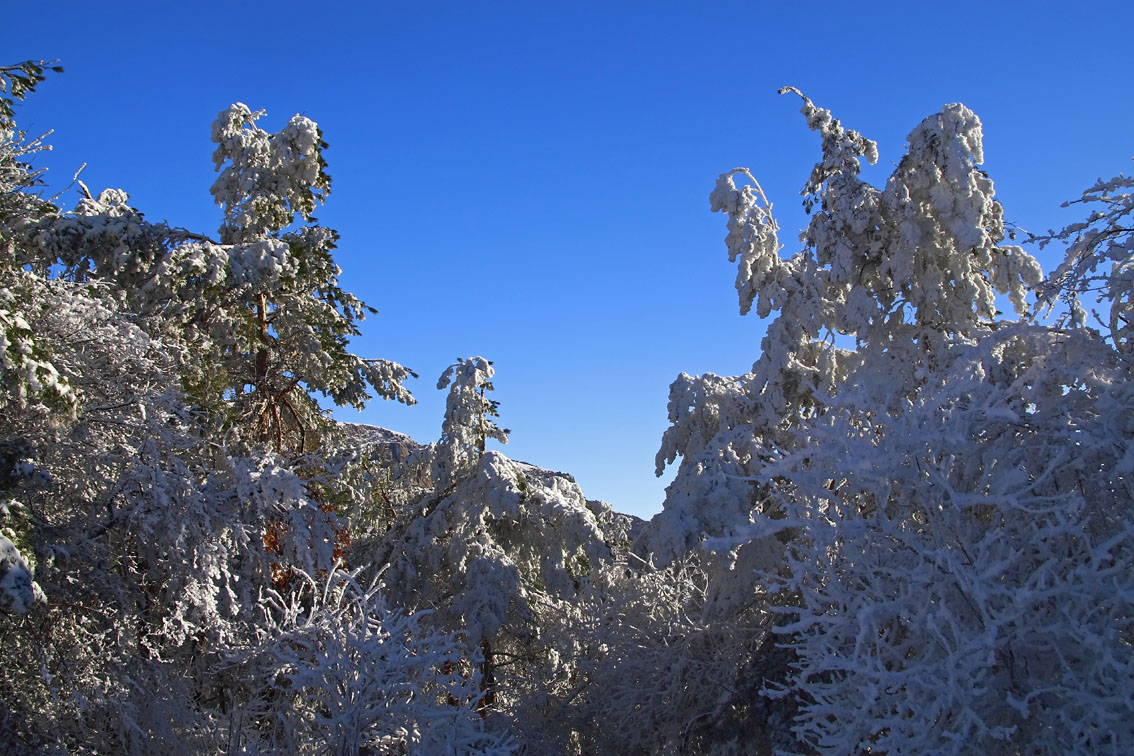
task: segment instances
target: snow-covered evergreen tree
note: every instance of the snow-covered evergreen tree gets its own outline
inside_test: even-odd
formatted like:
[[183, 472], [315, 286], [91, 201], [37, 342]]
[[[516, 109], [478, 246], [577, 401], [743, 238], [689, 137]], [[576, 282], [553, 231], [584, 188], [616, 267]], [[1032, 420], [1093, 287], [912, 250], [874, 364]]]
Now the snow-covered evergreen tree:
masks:
[[[737, 284], [743, 312], [754, 302], [763, 317], [776, 311], [751, 374], [733, 379], [682, 376], [674, 385], [659, 465], [684, 457], [662, 513], [645, 530], [638, 547], [667, 562], [701, 539], [732, 560], [715, 581], [733, 593], [739, 583], [780, 619], [776, 630], [795, 656], [791, 674], [765, 675], [765, 692], [795, 710], [796, 749], [826, 753], [1120, 753], [1131, 745], [1130, 588], [1129, 464], [1131, 403], [1129, 361], [1123, 358], [1129, 238], [1120, 220], [1128, 210], [1120, 179], [1096, 186], [1086, 197], [1108, 208], [1061, 235], [1076, 238], [1057, 276], [1066, 298], [1097, 285], [1111, 303], [1108, 344], [1094, 334], [1005, 321], [996, 310], [1000, 293], [1023, 315], [1042, 278], [1038, 263], [1019, 247], [1005, 245], [1001, 208], [983, 171], [980, 121], [963, 105], [949, 105], [910, 132], [908, 152], [881, 191], [860, 180], [858, 161], [876, 157], [874, 145], [804, 98], [803, 114], [823, 138], [823, 155], [803, 191], [812, 218], [798, 256], [780, 259], [770, 204], [749, 172], [741, 168], [722, 175], [710, 202], [729, 216], [728, 252], [741, 268]], [[1117, 283], [1095, 271], [1108, 258]]]
[[321, 413], [312, 396], [322, 394], [339, 405], [362, 407], [372, 390], [382, 397], [413, 403], [402, 383], [412, 372], [388, 360], [358, 358], [347, 349], [368, 307], [338, 285], [340, 270], [331, 256], [339, 235], [316, 224], [313, 212], [331, 189], [322, 150], [326, 147], [316, 123], [297, 115], [279, 132], [271, 135], [255, 124], [264, 114], [237, 103], [221, 113], [213, 126], [214, 161], [220, 174], [211, 191], [225, 214], [219, 242], [163, 223], [150, 223], [130, 205], [124, 191], [110, 190], [82, 199], [74, 213], [40, 222], [27, 230], [29, 256], [21, 261], [45, 270], [59, 263], [70, 280], [107, 280], [120, 289], [149, 332], [162, 337], [177, 354], [185, 388], [209, 412], [225, 419], [225, 426], [243, 440], [298, 454], [316, 447]]
[[437, 383], [437, 389], [449, 389], [441, 437], [433, 452], [432, 471], [434, 482], [440, 487], [452, 484], [468, 473], [485, 453], [487, 439], [493, 439], [501, 443], [507, 443], [509, 431], [496, 425], [494, 418], [499, 417], [498, 402], [488, 397], [486, 393], [495, 390], [490, 380], [495, 373], [491, 362], [481, 356], [460, 359], [445, 369]]
[[[1001, 245], [1004, 235], [1001, 205], [993, 198], [992, 183], [977, 166], [983, 159], [979, 119], [963, 105], [950, 105], [909, 134], [909, 150], [882, 191], [861, 180], [858, 160], [876, 161], [876, 146], [803, 97], [808, 126], [823, 136], [823, 154], [803, 190], [806, 206], [815, 212], [803, 237], [804, 249], [788, 260], [782, 259], [770, 203], [747, 168], [722, 174], [710, 198], [711, 208], [729, 216], [726, 242], [731, 260], [740, 262], [736, 285], [743, 313], [756, 301], [758, 315], [779, 314], [767, 327], [760, 356], [749, 374], [736, 378], [680, 376], [671, 389], [670, 422], [657, 458], [659, 471], [679, 455], [683, 458], [662, 517], [648, 533], [647, 547], [664, 560], [693, 545], [702, 533], [715, 538], [742, 522], [761, 497], [747, 483], [765, 463], [808, 442], [805, 427], [821, 417], [835, 395], [855, 391], [855, 401], [877, 413], [901, 413], [935, 372], [947, 367], [952, 350], [995, 330], [997, 292], [1008, 294], [1018, 313], [1027, 310], [1026, 293], [1041, 280], [1039, 264], [1019, 247]], [[850, 350], [835, 345], [836, 336], [853, 336], [857, 348]]]
[[[460, 636], [465, 648], [463, 660], [480, 670], [480, 707], [497, 727], [507, 726], [531, 753], [562, 753], [572, 741], [570, 721], [561, 706], [601, 655], [594, 646], [577, 640], [578, 630], [585, 621], [583, 597], [601, 595], [609, 584], [606, 576], [625, 555], [629, 539], [629, 518], [617, 515], [600, 502], [587, 501], [572, 477], [516, 461], [483, 447], [486, 439], [507, 440], [506, 432], [496, 424], [497, 404], [487, 397], [493, 374], [491, 363], [478, 356], [454, 363], [443, 374], [438, 387], [449, 390], [441, 441], [416, 453], [430, 462], [431, 488], [406, 505], [388, 530], [369, 543], [357, 542], [353, 550], [358, 556], [389, 567], [384, 574], [393, 601], [409, 610], [428, 610], [428, 626]], [[400, 469], [417, 480], [412, 461]]]

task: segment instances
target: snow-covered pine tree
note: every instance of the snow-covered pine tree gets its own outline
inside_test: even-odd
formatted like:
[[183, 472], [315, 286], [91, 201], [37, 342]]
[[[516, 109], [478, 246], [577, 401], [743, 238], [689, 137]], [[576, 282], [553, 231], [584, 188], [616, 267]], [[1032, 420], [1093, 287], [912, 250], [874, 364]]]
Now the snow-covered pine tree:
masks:
[[[674, 386], [670, 421], [659, 462], [684, 457], [665, 507], [640, 542], [669, 556], [700, 536], [733, 556], [732, 577], [750, 575], [749, 590], [781, 618], [777, 630], [796, 656], [791, 674], [766, 681], [766, 692], [797, 707], [794, 749], [824, 753], [1121, 753], [1130, 746], [1130, 588], [1129, 462], [1131, 408], [1130, 364], [1123, 356], [1130, 237], [1122, 230], [1127, 198], [1108, 195], [1123, 181], [1102, 182], [1087, 195], [1107, 208], [1061, 234], [1075, 240], [1059, 273], [1066, 299], [1094, 283], [1111, 302], [1109, 344], [1088, 330], [1068, 331], [1000, 318], [996, 294], [1004, 294], [1022, 315], [1042, 276], [1037, 262], [1018, 247], [1004, 245], [1003, 212], [983, 171], [980, 121], [963, 105], [949, 105], [910, 132], [908, 152], [881, 191], [860, 180], [858, 160], [875, 158], [874, 146], [804, 98], [803, 114], [823, 138], [823, 156], [803, 191], [812, 216], [802, 252], [787, 261], [779, 257], [770, 205], [744, 168], [724, 174], [712, 196], [713, 208], [729, 214], [729, 255], [742, 263], [738, 283], [742, 310], [755, 301], [761, 316], [777, 310], [752, 373], [737, 379], [683, 377]], [[1112, 261], [1111, 277], [1095, 271], [1106, 258]], [[836, 346], [839, 337], [854, 337], [854, 349]]]
[[298, 455], [315, 447], [322, 416], [314, 397], [323, 394], [337, 404], [361, 407], [374, 393], [409, 404], [414, 400], [402, 384], [413, 372], [389, 360], [361, 358], [348, 350], [348, 341], [369, 308], [339, 285], [340, 270], [331, 256], [339, 235], [315, 223], [314, 209], [329, 194], [330, 182], [322, 152], [326, 145], [315, 122], [298, 115], [274, 135], [255, 125], [264, 114], [239, 103], [221, 112], [213, 126], [214, 161], [220, 174], [211, 191], [224, 216], [219, 242], [163, 223], [151, 223], [129, 205], [126, 193], [115, 189], [82, 198], [74, 213], [39, 223], [27, 232], [31, 245], [23, 262], [44, 271], [61, 264], [67, 278], [78, 281], [107, 280], [120, 289], [144, 326], [177, 352], [186, 389], [212, 416], [226, 417], [225, 426], [240, 439]]
[[531, 753], [561, 753], [571, 739], [565, 720], [556, 719], [558, 706], [579, 682], [581, 671], [599, 652], [576, 641], [583, 596], [592, 596], [608, 583], [600, 574], [614, 568], [616, 550], [624, 553], [629, 519], [615, 514], [601, 502], [588, 502], [572, 477], [516, 461], [483, 446], [486, 438], [504, 441], [507, 433], [496, 424], [497, 404], [488, 397], [493, 370], [488, 360], [474, 356], [447, 367], [438, 386], [450, 390], [440, 441], [423, 454], [432, 458], [432, 488], [407, 505], [389, 530], [369, 543], [355, 543], [357, 557], [388, 566], [385, 576], [394, 603], [409, 610], [428, 609], [427, 625], [460, 636], [465, 645], [464, 662], [479, 669], [482, 688], [479, 703], [491, 723], [506, 723]]
[[494, 389], [491, 379], [495, 373], [492, 362], [478, 356], [460, 359], [445, 369], [437, 382], [437, 389], [449, 389], [441, 437], [433, 450], [432, 473], [435, 485], [442, 488], [452, 484], [468, 473], [484, 455], [488, 438], [502, 443], [507, 443], [509, 431], [496, 425], [495, 418], [499, 417], [499, 403], [486, 395]]
[[[240, 301], [237, 312], [244, 322], [228, 330], [229, 341], [220, 345], [228, 369], [230, 385], [237, 393], [236, 409], [246, 423], [281, 449], [286, 429], [293, 439], [288, 447], [303, 452], [305, 431], [317, 426], [318, 407], [304, 392], [320, 392], [341, 406], [363, 407], [370, 387], [383, 397], [412, 404], [413, 398], [401, 383], [411, 372], [387, 360], [362, 359], [346, 351], [348, 339], [358, 333], [356, 324], [369, 308], [337, 284], [340, 270], [331, 257], [339, 234], [315, 224], [314, 211], [330, 192], [330, 179], [322, 152], [327, 146], [315, 122], [295, 115], [281, 131], [271, 135], [255, 124], [263, 114], [238, 103], [221, 113], [213, 126], [214, 160], [220, 175], [210, 191], [225, 213], [219, 237], [228, 250], [230, 277]], [[297, 219], [306, 225], [292, 227]]]
[[[803, 97], [808, 126], [823, 136], [823, 155], [802, 191], [812, 219], [803, 237], [804, 249], [786, 261], [779, 256], [778, 229], [763, 191], [746, 168], [723, 173], [710, 197], [711, 209], [729, 216], [726, 243], [731, 261], [740, 261], [736, 285], [743, 313], [755, 302], [759, 316], [778, 315], [767, 327], [760, 356], [749, 374], [736, 378], [680, 376], [671, 388], [670, 421], [658, 455], [658, 469], [683, 457], [662, 516], [647, 532], [645, 545], [664, 561], [705, 536], [718, 537], [743, 524], [762, 496], [750, 482], [764, 464], [807, 443], [805, 427], [823, 415], [834, 396], [854, 389], [856, 400], [878, 412], [901, 413], [934, 372], [946, 366], [953, 348], [970, 343], [996, 328], [996, 292], [1008, 294], [1018, 313], [1027, 310], [1026, 294], [1042, 277], [1038, 263], [1017, 246], [1003, 246], [1002, 206], [993, 198], [992, 181], [976, 166], [983, 160], [979, 119], [963, 105], [951, 105], [925, 121], [909, 136], [909, 150], [882, 191], [860, 179], [859, 159], [877, 160], [876, 146]], [[835, 336], [853, 336], [856, 349], [838, 347]]]

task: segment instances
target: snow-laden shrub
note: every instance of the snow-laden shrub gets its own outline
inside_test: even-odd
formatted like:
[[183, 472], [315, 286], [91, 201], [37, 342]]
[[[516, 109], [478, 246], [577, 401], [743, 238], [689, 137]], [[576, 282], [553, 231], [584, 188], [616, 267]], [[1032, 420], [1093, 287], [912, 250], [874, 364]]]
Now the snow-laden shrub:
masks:
[[229, 745], [234, 750], [297, 754], [397, 753], [446, 756], [514, 753], [514, 747], [506, 736], [488, 733], [477, 709], [480, 694], [476, 668], [463, 663], [461, 645], [455, 637], [426, 627], [420, 615], [389, 609], [379, 583], [359, 584], [358, 575], [335, 570], [320, 580], [299, 572], [300, 585], [285, 594], [265, 588], [252, 645], [233, 654], [221, 667], [221, 674], [239, 679], [248, 689], [247, 698], [232, 715], [238, 740]]
[[767, 476], [791, 481], [776, 500], [799, 536], [790, 544], [787, 573], [763, 573], [765, 583], [791, 599], [778, 629], [800, 658], [791, 684], [768, 690], [773, 695], [798, 695], [806, 703], [794, 729], [801, 741], [826, 754], [872, 749], [893, 754], [1120, 754], [1134, 742], [1134, 656], [1130, 652], [1134, 587], [1134, 531], [1128, 516], [1134, 492], [1123, 464], [1134, 430], [1127, 421], [1133, 400], [1129, 369], [1086, 335], [1018, 325], [986, 338], [956, 365], [940, 389], [925, 392], [905, 416], [879, 419], [870, 434], [857, 429], [856, 411], [837, 412], [815, 431], [813, 448], [790, 455], [767, 471]]

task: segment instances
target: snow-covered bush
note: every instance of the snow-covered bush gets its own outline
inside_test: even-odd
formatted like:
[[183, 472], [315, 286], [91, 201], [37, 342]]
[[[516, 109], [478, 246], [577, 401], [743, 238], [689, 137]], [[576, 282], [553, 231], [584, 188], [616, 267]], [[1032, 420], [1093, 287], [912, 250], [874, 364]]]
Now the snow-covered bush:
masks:
[[225, 674], [235, 676], [252, 689], [247, 700], [231, 715], [239, 742], [230, 742], [230, 750], [266, 748], [274, 753], [313, 753], [356, 754], [362, 752], [452, 755], [513, 753], [514, 749], [507, 737], [486, 733], [484, 720], [476, 710], [480, 694], [476, 670], [462, 667], [461, 648], [455, 637], [424, 627], [419, 616], [389, 609], [377, 582], [362, 586], [356, 576], [334, 569], [321, 581], [299, 572], [300, 587], [285, 594], [266, 588], [252, 646], [236, 651], [222, 666]]
[[558, 644], [561, 651], [572, 649], [576, 660], [569, 683], [546, 691], [550, 698], [542, 726], [545, 749], [536, 753], [615, 753], [633, 756], [662, 753], [683, 754], [724, 754], [767, 753], [778, 733], [787, 733], [790, 718], [760, 699], [761, 673], [768, 674], [769, 655], [784, 656], [774, 645], [770, 618], [751, 598], [744, 609], [733, 608], [724, 616], [717, 611], [711, 585], [713, 570], [705, 570], [703, 554], [693, 552], [659, 570], [636, 560], [605, 565], [587, 591], [580, 595], [570, 626], [571, 642]]
[[877, 418], [874, 432], [865, 435], [856, 426], [856, 413], [847, 412], [814, 430], [815, 447], [789, 455], [766, 473], [791, 482], [778, 501], [799, 534], [790, 547], [787, 574], [763, 573], [770, 588], [794, 598], [778, 631], [791, 637], [800, 662], [791, 684], [769, 692], [801, 696], [807, 702], [795, 730], [802, 741], [827, 754], [869, 749], [896, 754], [945, 753], [1123, 753], [1134, 740], [1134, 709], [1131, 602], [1134, 591], [1134, 531], [1127, 515], [1133, 496], [1127, 457], [1134, 426], [1115, 418], [1131, 416], [1130, 370], [1085, 335], [1023, 325], [1003, 328], [958, 359], [941, 387], [925, 391], [904, 416]]

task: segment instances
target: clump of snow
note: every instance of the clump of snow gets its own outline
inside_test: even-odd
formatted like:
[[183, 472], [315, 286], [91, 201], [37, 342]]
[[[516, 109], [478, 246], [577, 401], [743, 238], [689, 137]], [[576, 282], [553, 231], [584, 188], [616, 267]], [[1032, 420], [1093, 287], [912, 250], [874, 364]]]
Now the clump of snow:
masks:
[[40, 587], [35, 581], [29, 565], [13, 543], [7, 537], [0, 535], [0, 611], [9, 614], [26, 614], [35, 604], [46, 604], [46, 597]]

